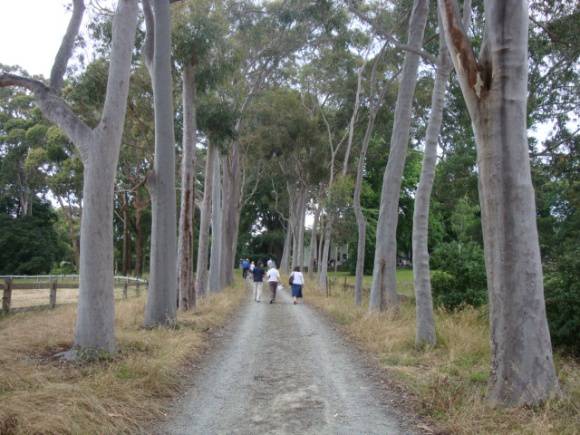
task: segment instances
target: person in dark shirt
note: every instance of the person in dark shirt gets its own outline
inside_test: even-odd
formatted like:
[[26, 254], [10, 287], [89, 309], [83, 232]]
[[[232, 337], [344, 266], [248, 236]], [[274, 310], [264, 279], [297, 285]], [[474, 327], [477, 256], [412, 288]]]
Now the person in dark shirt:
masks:
[[262, 293], [263, 284], [263, 280], [265, 273], [262, 263], [258, 263], [255, 267], [252, 272], [253, 276], [253, 294], [255, 302], [260, 302]]
[[250, 268], [250, 261], [247, 259], [243, 259], [241, 263], [242, 272], [242, 276], [245, 280]]

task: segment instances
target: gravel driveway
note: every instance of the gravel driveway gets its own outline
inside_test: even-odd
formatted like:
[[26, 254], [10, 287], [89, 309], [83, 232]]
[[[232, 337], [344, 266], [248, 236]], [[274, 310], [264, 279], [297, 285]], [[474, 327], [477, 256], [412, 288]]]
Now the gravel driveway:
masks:
[[389, 410], [387, 404], [391, 399], [375, 382], [364, 363], [364, 357], [345, 342], [321, 315], [306, 305], [293, 305], [287, 291], [282, 291], [275, 304], [248, 302], [240, 311], [239, 316], [224, 329], [214, 348], [196, 373], [191, 387], [173, 406], [174, 413], [153, 432], [167, 434], [387, 434], [412, 433], [400, 424], [402, 419], [394, 410]]

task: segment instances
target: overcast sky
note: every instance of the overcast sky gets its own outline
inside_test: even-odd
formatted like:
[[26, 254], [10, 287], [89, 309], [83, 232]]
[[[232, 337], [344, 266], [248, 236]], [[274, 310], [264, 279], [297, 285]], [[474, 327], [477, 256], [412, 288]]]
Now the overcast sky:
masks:
[[0, 63], [10, 65], [19, 65], [32, 74], [41, 74], [48, 76], [55, 56], [67, 26], [70, 15], [66, 10], [65, 6], [68, 2], [64, 0], [0, 0]]

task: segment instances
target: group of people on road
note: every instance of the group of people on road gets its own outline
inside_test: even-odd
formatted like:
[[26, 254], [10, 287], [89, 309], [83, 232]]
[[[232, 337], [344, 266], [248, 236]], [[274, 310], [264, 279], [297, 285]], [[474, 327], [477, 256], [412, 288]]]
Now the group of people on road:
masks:
[[[256, 264], [248, 259], [244, 259], [241, 263], [243, 278], [251, 282], [253, 290], [253, 297], [256, 302], [260, 303], [262, 298], [262, 294], [264, 278], [266, 278], [271, 292], [270, 304], [275, 303], [277, 290], [281, 285], [281, 277], [274, 261], [270, 259], [266, 262], [267, 270], [261, 261]], [[299, 298], [303, 298], [302, 290], [304, 283], [304, 277], [299, 267], [295, 267], [288, 280], [292, 290], [293, 303], [297, 304]]]

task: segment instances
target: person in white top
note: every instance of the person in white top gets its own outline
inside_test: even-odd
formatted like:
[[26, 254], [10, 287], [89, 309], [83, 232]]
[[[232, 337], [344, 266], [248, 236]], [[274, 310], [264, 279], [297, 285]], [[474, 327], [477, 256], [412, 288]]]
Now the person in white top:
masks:
[[299, 266], [296, 266], [291, 274], [289, 278], [289, 282], [291, 286], [292, 290], [292, 295], [294, 300], [293, 304], [297, 304], [297, 298], [303, 298], [302, 290], [304, 283], [304, 277], [301, 271]]
[[276, 294], [277, 287], [280, 279], [280, 275], [278, 271], [273, 264], [267, 272], [267, 276], [272, 296], [271, 297], [270, 304], [274, 303], [275, 302]]

